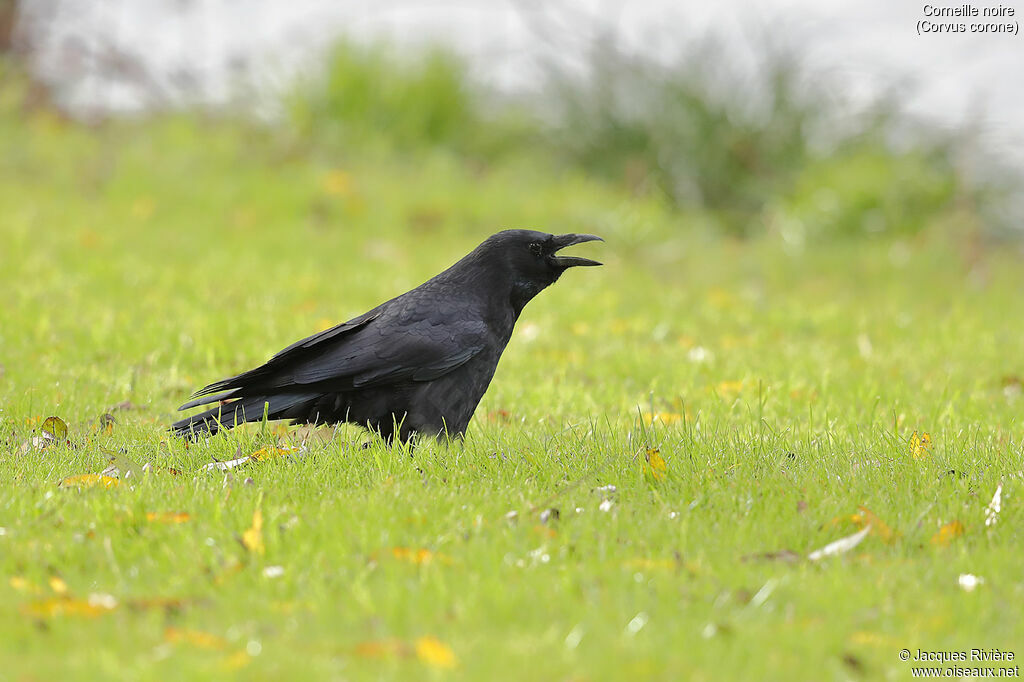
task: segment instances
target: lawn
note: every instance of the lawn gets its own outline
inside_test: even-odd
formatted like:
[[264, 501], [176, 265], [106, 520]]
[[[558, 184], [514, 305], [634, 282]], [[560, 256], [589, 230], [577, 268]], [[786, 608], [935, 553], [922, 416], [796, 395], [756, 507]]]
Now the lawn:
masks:
[[[910, 679], [912, 666], [898, 652], [994, 649], [1023, 654], [1021, 549], [1024, 341], [1019, 254], [976, 247], [941, 226], [918, 237], [851, 239], [798, 247], [772, 236], [740, 242], [715, 236], [703, 219], [526, 157], [487, 166], [466, 164], [443, 152], [332, 156], [244, 126], [191, 118], [113, 124], [90, 130], [45, 114], [0, 116], [0, 390], [4, 451], [0, 459], [0, 679], [565, 679]], [[390, 449], [358, 428], [304, 430], [268, 423], [192, 444], [167, 437], [176, 406], [204, 384], [253, 366], [300, 337], [356, 315], [441, 271], [493, 231], [510, 227], [598, 233], [608, 241], [574, 248], [607, 264], [570, 273], [528, 306], [462, 445]], [[861, 543], [844, 553], [812, 562], [808, 553], [869, 527]], [[67, 436], [52, 443], [40, 434], [49, 415], [66, 422]], [[206, 465], [251, 454], [258, 457], [224, 473]], [[118, 456], [120, 479], [80, 478], [103, 470]], [[1001, 511], [986, 526], [986, 509], [1001, 484]], [[961, 574], [984, 579], [973, 591], [960, 586]]]

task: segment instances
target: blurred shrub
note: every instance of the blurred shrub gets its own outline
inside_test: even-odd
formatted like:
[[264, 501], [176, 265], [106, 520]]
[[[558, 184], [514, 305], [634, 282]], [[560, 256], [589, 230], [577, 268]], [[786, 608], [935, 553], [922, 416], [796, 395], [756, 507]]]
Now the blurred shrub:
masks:
[[[809, 73], [802, 54], [764, 44], [755, 48], [757, 68], [745, 69], [720, 45], [709, 41], [670, 65], [620, 53], [609, 45], [598, 45], [590, 54], [584, 70], [567, 71], [562, 61], [548, 63], [548, 86], [540, 97], [520, 96], [511, 106], [474, 86], [461, 59], [439, 48], [405, 58], [385, 45], [361, 47], [342, 42], [331, 52], [323, 78], [304, 88], [292, 103], [293, 119], [303, 133], [333, 149], [383, 144], [401, 150], [440, 146], [465, 157], [491, 160], [515, 150], [621, 184], [633, 192], [660, 195], [673, 207], [703, 211], [728, 234], [746, 236], [776, 228], [799, 240], [881, 233], [916, 233], [949, 208], [950, 200], [971, 190], [955, 161], [955, 146], [918, 128], [912, 145], [897, 100], [878, 101], [853, 115], [840, 95], [844, 85]], [[889, 142], [900, 138], [899, 150]]]
[[958, 190], [958, 176], [943, 155], [918, 149], [900, 153], [864, 140], [826, 157], [812, 159], [796, 176], [786, 196], [780, 198], [779, 208], [785, 222], [786, 238], [797, 241], [833, 236], [853, 236], [884, 233], [908, 235], [921, 231], [935, 215], [952, 204]]
[[291, 103], [292, 119], [302, 133], [338, 147], [349, 148], [383, 143], [401, 149], [429, 146], [449, 147], [463, 154], [490, 157], [513, 146], [532, 130], [532, 125], [512, 109], [502, 116], [484, 115], [489, 99], [472, 85], [463, 60], [453, 53], [440, 47], [433, 47], [420, 54], [404, 56], [385, 44], [361, 46], [342, 41], [331, 51], [322, 77], [301, 87]]
[[919, 133], [908, 150], [898, 151], [886, 140], [907, 137], [907, 124], [898, 114], [899, 102], [879, 101], [853, 116], [827, 80], [810, 76], [800, 55], [765, 43], [758, 50], [758, 67], [750, 74], [723, 49], [709, 42], [668, 67], [646, 59], [621, 55], [611, 48], [598, 49], [591, 58], [586, 76], [565, 76], [554, 69], [547, 101], [557, 108], [556, 125], [549, 133], [548, 149], [586, 168], [640, 191], [657, 191], [675, 206], [698, 207], [711, 211], [726, 232], [742, 236], [764, 229], [763, 211], [782, 210], [789, 225], [802, 224], [805, 238], [890, 231], [915, 232], [944, 210], [957, 191], [966, 191], [966, 179], [958, 172], [953, 148], [944, 140]]

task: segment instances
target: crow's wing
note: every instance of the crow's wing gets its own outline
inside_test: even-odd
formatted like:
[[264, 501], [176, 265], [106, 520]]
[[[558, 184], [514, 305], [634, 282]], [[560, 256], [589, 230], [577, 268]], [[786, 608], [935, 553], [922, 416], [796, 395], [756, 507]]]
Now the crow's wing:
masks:
[[289, 386], [339, 382], [358, 388], [412, 381], [431, 381], [464, 364], [485, 348], [487, 328], [482, 320], [452, 314], [452, 310], [441, 307], [420, 313], [414, 309], [398, 315], [384, 314], [357, 332], [338, 340], [319, 343], [317, 352], [305, 354], [294, 363], [281, 363], [270, 385], [276, 388]]
[[195, 394], [195, 399], [178, 408], [183, 409], [255, 393], [279, 392], [318, 384], [329, 386], [335, 390], [345, 390], [413, 381], [431, 381], [464, 364], [481, 351], [486, 345], [487, 326], [483, 321], [451, 305], [415, 305], [418, 301], [401, 302], [395, 299], [359, 317], [294, 343], [273, 356], [266, 364], [244, 373], [209, 385]]

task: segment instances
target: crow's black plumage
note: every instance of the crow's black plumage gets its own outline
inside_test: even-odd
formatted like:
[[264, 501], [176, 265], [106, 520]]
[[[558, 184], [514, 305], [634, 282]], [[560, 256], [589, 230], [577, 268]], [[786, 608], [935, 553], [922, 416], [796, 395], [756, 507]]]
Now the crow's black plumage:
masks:
[[523, 307], [571, 266], [601, 265], [589, 259], [556, 255], [565, 246], [601, 239], [592, 235], [567, 234], [559, 236], [526, 230], [507, 230], [493, 235], [457, 263], [425, 283], [353, 319], [290, 345], [260, 367], [206, 386], [179, 410], [218, 402], [218, 406], [173, 423], [172, 430], [183, 437], [211, 434], [247, 421], [290, 419], [294, 423], [356, 423], [378, 432], [390, 442], [396, 436], [405, 442], [415, 433], [437, 436], [445, 434], [461, 436], [487, 387]]

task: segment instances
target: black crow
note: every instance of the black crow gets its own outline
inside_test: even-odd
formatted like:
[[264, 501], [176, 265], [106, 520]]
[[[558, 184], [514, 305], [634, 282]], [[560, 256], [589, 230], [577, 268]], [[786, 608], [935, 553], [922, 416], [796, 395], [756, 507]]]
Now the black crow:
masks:
[[524, 305], [571, 267], [602, 265], [586, 258], [556, 255], [561, 248], [601, 238], [585, 234], [554, 235], [528, 230], [506, 230], [493, 235], [453, 266], [421, 285], [353, 319], [288, 346], [260, 367], [206, 386], [178, 410], [214, 403], [218, 406], [173, 423], [175, 435], [196, 437], [249, 421], [291, 419], [293, 424], [356, 423], [377, 432], [390, 443], [396, 436], [405, 443], [413, 434], [462, 436], [475, 409], [488, 386]]

